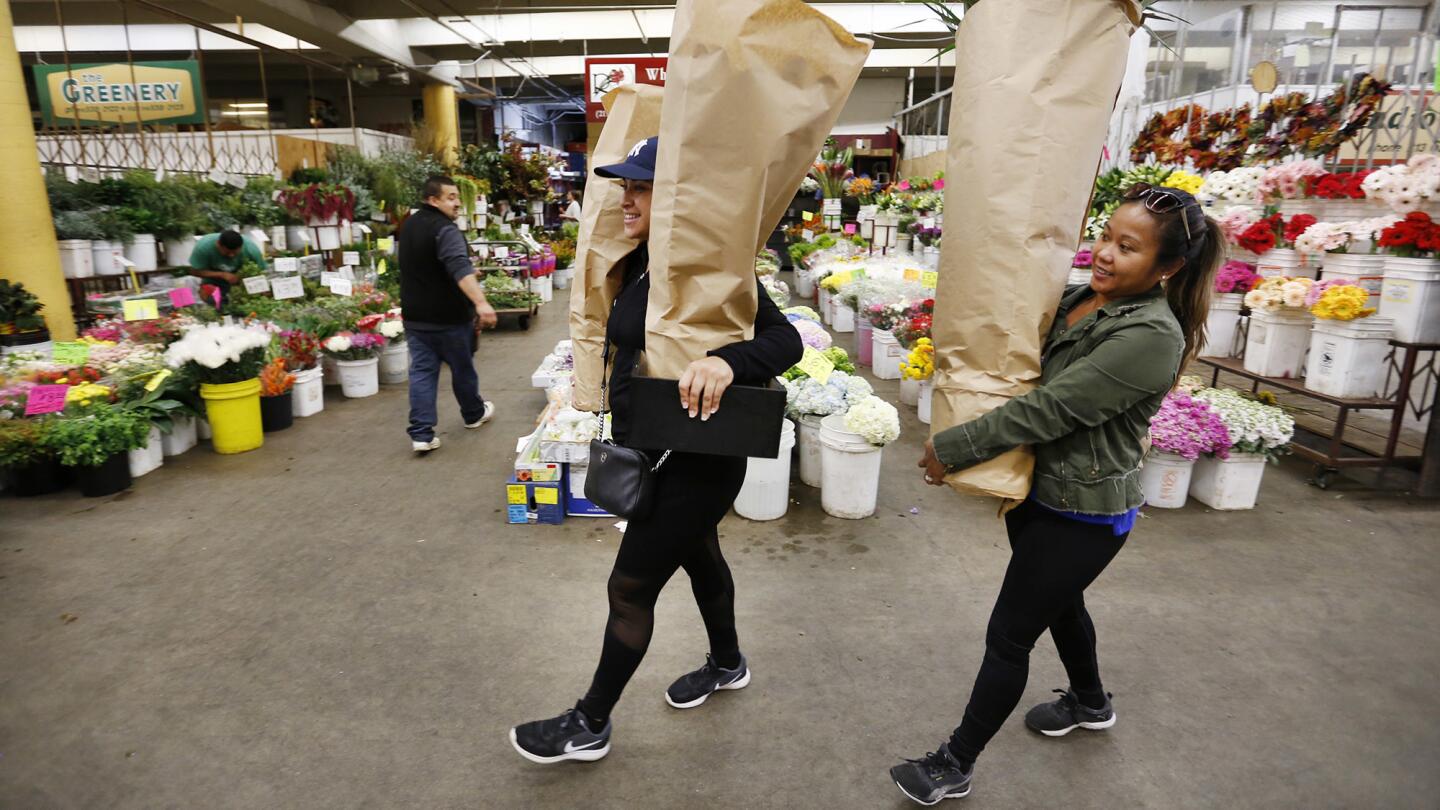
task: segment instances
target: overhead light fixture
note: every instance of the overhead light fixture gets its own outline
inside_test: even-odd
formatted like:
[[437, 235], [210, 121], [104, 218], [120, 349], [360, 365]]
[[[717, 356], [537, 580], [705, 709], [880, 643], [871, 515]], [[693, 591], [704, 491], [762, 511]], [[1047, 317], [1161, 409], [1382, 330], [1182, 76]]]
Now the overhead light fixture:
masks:
[[265, 111], [253, 110], [241, 110], [239, 111], [222, 111], [220, 114], [227, 117], [246, 117], [263, 116], [267, 114]]
[[267, 109], [269, 104], [265, 102], [232, 102], [226, 105], [231, 108], [244, 108]]

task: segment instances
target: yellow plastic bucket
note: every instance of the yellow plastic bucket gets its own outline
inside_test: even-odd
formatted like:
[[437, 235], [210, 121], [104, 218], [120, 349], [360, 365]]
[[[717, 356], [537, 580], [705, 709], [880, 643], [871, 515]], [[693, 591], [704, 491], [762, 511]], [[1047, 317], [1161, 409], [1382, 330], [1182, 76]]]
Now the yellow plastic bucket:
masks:
[[212, 444], [215, 451], [224, 454], [241, 453], [261, 447], [263, 443], [263, 433], [259, 397], [261, 387], [258, 377], [243, 382], [224, 384], [201, 384], [200, 393], [206, 404], [206, 413], [213, 434]]

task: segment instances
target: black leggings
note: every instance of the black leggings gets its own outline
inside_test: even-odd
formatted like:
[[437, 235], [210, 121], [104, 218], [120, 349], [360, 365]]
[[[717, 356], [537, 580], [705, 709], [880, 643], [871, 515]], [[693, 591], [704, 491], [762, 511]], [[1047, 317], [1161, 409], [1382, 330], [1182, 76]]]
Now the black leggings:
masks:
[[1127, 536], [1114, 536], [1111, 526], [1086, 524], [1048, 511], [1028, 501], [1005, 516], [1012, 554], [987, 630], [985, 654], [961, 725], [955, 730], [949, 743], [952, 753], [963, 761], [974, 761], [1020, 701], [1027, 682], [1029, 654], [1042, 632], [1049, 629], [1073, 690], [1086, 702], [1103, 699], [1093, 623], [1084, 605], [1083, 592], [1119, 552]]
[[654, 511], [646, 519], [629, 521], [608, 583], [609, 609], [601, 657], [588, 692], [579, 704], [587, 716], [602, 722], [607, 719], [648, 648], [654, 625], [654, 608], [660, 592], [677, 569], [684, 567], [706, 628], [712, 653], [722, 665], [738, 658], [739, 652], [735, 627], [733, 578], [719, 546], [717, 526], [733, 503], [743, 482], [746, 468], [745, 458], [673, 453], [658, 476]]

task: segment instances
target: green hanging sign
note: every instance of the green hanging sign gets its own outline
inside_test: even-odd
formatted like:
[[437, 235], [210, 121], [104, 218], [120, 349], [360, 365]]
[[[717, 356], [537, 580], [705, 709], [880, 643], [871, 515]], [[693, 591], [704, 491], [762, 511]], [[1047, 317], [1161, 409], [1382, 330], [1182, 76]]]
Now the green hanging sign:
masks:
[[205, 114], [198, 61], [188, 60], [124, 63], [103, 63], [32, 66], [42, 113], [46, 125], [88, 125], [101, 126], [142, 122], [148, 124], [203, 124]]

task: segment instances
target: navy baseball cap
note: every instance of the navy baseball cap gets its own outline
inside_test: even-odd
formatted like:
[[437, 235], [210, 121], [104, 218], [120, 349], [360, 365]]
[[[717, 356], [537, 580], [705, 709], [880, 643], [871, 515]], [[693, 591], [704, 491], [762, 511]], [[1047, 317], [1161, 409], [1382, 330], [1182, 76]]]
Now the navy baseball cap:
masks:
[[658, 148], [658, 136], [653, 136], [635, 144], [629, 152], [624, 162], [594, 168], [595, 174], [600, 177], [615, 179], [624, 179], [653, 181], [655, 174], [656, 153]]

